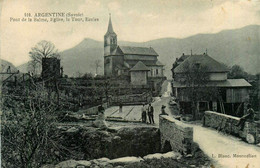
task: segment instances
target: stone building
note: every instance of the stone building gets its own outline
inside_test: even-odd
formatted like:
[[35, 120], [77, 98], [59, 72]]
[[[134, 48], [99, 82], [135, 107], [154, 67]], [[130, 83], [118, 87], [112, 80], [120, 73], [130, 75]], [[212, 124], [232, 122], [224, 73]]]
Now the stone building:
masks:
[[43, 80], [48, 81], [48, 80], [57, 79], [61, 77], [61, 70], [60, 63], [60, 59], [54, 57], [52, 58], [42, 58], [42, 75], [41, 73]]
[[209, 55], [205, 53], [201, 55], [181, 55], [180, 59], [176, 59], [172, 69], [173, 77], [172, 86], [173, 94], [177, 99], [181, 107], [185, 113], [191, 113], [191, 101], [189, 97], [185, 93], [185, 89], [193, 87], [195, 88], [200, 86], [190, 85], [188, 86], [185, 81], [187, 77], [188, 69], [187, 65], [190, 67], [194, 66], [198, 68], [202, 67], [206, 67], [204, 72], [207, 77], [207, 82], [203, 85], [203, 89], [206, 91], [207, 89], [218, 93], [218, 97], [208, 97], [200, 100], [198, 106], [199, 110], [202, 111], [209, 110], [216, 111], [231, 115], [239, 116], [243, 115], [243, 111], [244, 112], [249, 99], [249, 88], [252, 86], [244, 79], [228, 79], [227, 76], [229, 69], [223, 64], [210, 57]]
[[[159, 55], [156, 52], [152, 47], [142, 47], [120, 46], [117, 43], [117, 34], [114, 32], [111, 20], [111, 15], [109, 19], [108, 29], [104, 37], [104, 75], [108, 77], [117, 77], [121, 76], [129, 79], [131, 78], [132, 83], [135, 84], [137, 83], [132, 81], [138, 81], [142, 76], [144, 78], [142, 84], [145, 84], [147, 80], [146, 78], [164, 78], [164, 68], [163, 70], [164, 65], [158, 60]], [[138, 67], [142, 62], [142, 68], [146, 70], [141, 72], [141, 71], [137, 72], [133, 67], [137, 66], [138, 62], [139, 63]], [[148, 74], [146, 75], [143, 74]]]
[[130, 69], [131, 83], [131, 84], [136, 85], [145, 85], [147, 84], [148, 72], [149, 71], [150, 71], [140, 60], [134, 67]]

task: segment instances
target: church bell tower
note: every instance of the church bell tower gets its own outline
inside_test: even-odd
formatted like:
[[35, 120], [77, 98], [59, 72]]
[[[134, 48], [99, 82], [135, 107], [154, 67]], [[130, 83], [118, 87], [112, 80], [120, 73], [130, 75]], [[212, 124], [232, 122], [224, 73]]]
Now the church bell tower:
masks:
[[104, 56], [107, 56], [111, 54], [113, 50], [114, 51], [116, 49], [117, 45], [117, 36], [113, 29], [111, 18], [111, 14], [109, 14], [109, 20], [108, 29], [105, 35], [104, 36]]

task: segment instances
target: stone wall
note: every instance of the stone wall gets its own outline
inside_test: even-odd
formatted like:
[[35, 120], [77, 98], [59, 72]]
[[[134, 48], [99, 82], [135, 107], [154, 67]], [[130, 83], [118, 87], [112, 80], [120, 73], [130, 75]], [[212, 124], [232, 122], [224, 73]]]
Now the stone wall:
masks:
[[[259, 143], [260, 141], [259, 137], [260, 129], [259, 131], [260, 125], [260, 123], [254, 122], [246, 122], [243, 131], [241, 131], [239, 126], [235, 126], [237, 125], [240, 119], [240, 118], [224, 114], [211, 111], [206, 111], [205, 114], [205, 116], [203, 120], [203, 124], [206, 126], [211, 127], [223, 132], [240, 137], [246, 140], [251, 143]], [[251, 136], [252, 138], [253, 136], [254, 142], [250, 141], [252, 140]]]
[[131, 84], [134, 85], [147, 85], [147, 71], [132, 71], [130, 72], [131, 76]]
[[[98, 113], [98, 106], [100, 105], [92, 107], [91, 108], [85, 109], [79, 111], [78, 114], [93, 115], [97, 115]], [[101, 105], [105, 108], [104, 109], [108, 108], [108, 103], [104, 103]]]
[[[56, 130], [59, 134], [57, 135], [62, 135], [58, 142], [65, 150], [60, 152], [59, 157], [63, 160], [71, 159], [75, 159], [80, 160], [85, 159], [89, 160], [90, 159], [105, 157], [112, 159], [120, 157], [131, 156], [144, 156], [148, 154], [156, 153], [160, 152], [160, 136], [159, 129], [154, 127], [146, 127], [142, 126], [130, 127], [123, 127], [119, 129], [113, 129], [103, 130], [98, 128], [82, 126], [77, 126], [59, 126]], [[66, 152], [69, 150], [71, 152]]]
[[161, 147], [163, 151], [166, 148], [167, 144], [170, 144], [171, 149], [176, 152], [179, 152], [183, 154], [187, 154], [192, 153], [195, 142], [194, 144], [193, 139], [193, 128], [169, 116], [163, 116], [160, 116], [159, 125], [161, 137]]
[[141, 94], [128, 94], [117, 96], [115, 96], [111, 97], [110, 102], [111, 105], [119, 105], [121, 103], [124, 105], [137, 105], [145, 103], [148, 103], [152, 101], [152, 94], [148, 92], [145, 92]]

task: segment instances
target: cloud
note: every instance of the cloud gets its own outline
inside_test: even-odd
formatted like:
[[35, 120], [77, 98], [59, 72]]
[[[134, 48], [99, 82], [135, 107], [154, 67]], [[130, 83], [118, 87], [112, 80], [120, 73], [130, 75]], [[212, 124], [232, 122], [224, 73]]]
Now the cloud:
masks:
[[223, 3], [222, 3], [207, 10], [199, 14], [198, 17], [201, 18], [202, 22], [203, 22], [205, 27], [209, 28], [213, 32], [219, 31], [225, 29], [230, 29], [237, 28], [252, 24], [260, 24], [260, 20], [259, 16], [256, 15], [257, 11], [257, 5], [252, 2], [248, 1], [227, 1]]
[[114, 11], [118, 10], [121, 6], [119, 1], [113, 1], [109, 3], [108, 2], [108, 6], [109, 10]]
[[81, 4], [77, 10], [78, 11], [84, 12], [86, 14], [92, 14], [97, 12], [100, 11], [101, 7], [102, 9], [101, 4], [101, 2], [96, 0], [85, 0], [83, 4]]

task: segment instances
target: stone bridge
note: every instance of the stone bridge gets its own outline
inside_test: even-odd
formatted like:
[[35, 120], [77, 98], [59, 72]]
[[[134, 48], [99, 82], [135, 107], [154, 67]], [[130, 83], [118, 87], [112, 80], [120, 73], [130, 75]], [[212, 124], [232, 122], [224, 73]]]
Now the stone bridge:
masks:
[[224, 114], [211, 111], [206, 111], [204, 116], [203, 125], [209, 127], [217, 129], [219, 131], [236, 136], [241, 138], [245, 140], [249, 143], [254, 143], [256, 144], [260, 142], [260, 136], [259, 138], [260, 128], [260, 123], [254, 122], [245, 122], [245, 125], [243, 131], [240, 130], [240, 127], [236, 126], [239, 121], [240, 118]]
[[[245, 126], [244, 131], [239, 131], [239, 129], [235, 126], [239, 120], [239, 118], [227, 115], [209, 111], [205, 112], [204, 125], [208, 127], [203, 127], [199, 125], [183, 123], [169, 116], [159, 116], [159, 125], [161, 137], [161, 144], [162, 152], [166, 152], [171, 150], [185, 154], [183, 155], [191, 153], [193, 155], [198, 148], [202, 150], [208, 157], [212, 159], [214, 167], [225, 168], [232, 168], [236, 167], [240, 168], [245, 167], [251, 168], [255, 167], [260, 167], [259, 159], [260, 153], [260, 149], [258, 145], [252, 145], [245, 142], [240, 139], [249, 135], [255, 139], [255, 143], [259, 143], [259, 140], [255, 134], [257, 129], [259, 129], [259, 123], [255, 122], [252, 123], [246, 122]], [[229, 135], [239, 136], [241, 138], [236, 138]], [[259, 132], [257, 132], [258, 136], [259, 138]], [[227, 156], [228, 158], [224, 157], [222, 156]]]
[[195, 144], [193, 140], [193, 128], [182, 122], [177, 120], [172, 117], [164, 115], [159, 116], [159, 126], [161, 137], [161, 147], [163, 152], [167, 152], [171, 150], [182, 153], [183, 154], [189, 154], [193, 152], [196, 147], [198, 147], [199, 146]]

